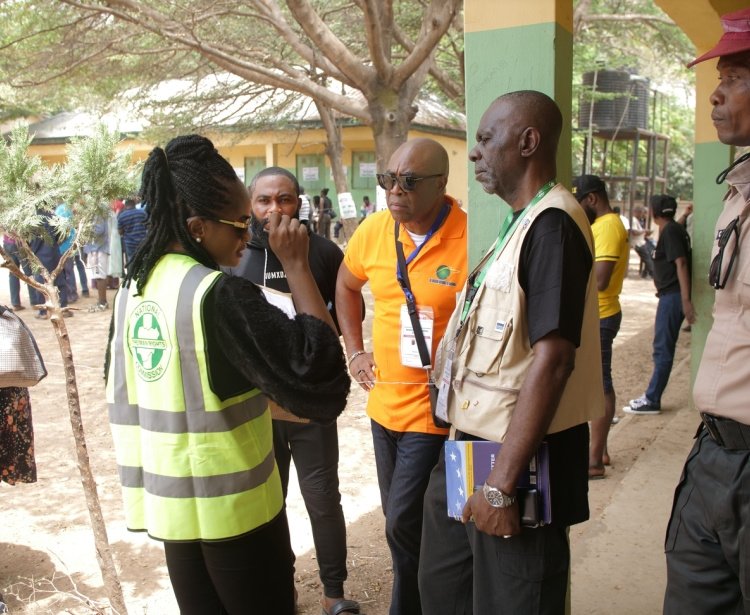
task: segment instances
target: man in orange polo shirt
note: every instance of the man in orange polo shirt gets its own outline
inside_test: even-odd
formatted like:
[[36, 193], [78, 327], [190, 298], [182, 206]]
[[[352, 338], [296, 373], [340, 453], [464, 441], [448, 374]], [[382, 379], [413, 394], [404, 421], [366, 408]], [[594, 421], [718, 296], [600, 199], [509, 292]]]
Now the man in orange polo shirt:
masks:
[[[386, 191], [388, 210], [369, 215], [356, 230], [349, 243], [337, 278], [336, 309], [349, 360], [350, 373], [369, 394], [367, 410], [371, 424], [382, 506], [386, 519], [386, 536], [392, 556], [394, 577], [390, 615], [421, 615], [417, 577], [421, 535], [422, 501], [431, 470], [437, 461], [447, 431], [434, 425], [430, 409], [427, 373], [419, 353], [406, 303], [416, 303], [420, 325], [431, 360], [456, 304], [456, 298], [467, 276], [466, 215], [451, 196], [446, 195], [448, 156], [443, 146], [429, 138], [412, 139], [399, 147], [389, 161], [386, 173], [378, 174], [378, 183]], [[362, 331], [360, 290], [368, 280], [374, 300], [372, 353], [365, 348]], [[402, 245], [406, 272], [397, 277], [397, 240]]]

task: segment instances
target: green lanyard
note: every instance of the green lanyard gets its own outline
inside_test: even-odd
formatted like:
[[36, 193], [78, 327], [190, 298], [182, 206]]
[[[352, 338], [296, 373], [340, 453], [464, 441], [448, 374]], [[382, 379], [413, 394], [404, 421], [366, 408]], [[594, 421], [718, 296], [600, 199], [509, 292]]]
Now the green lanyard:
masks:
[[459, 332], [467, 316], [477, 291], [482, 284], [487, 274], [490, 267], [509, 240], [513, 235], [515, 230], [521, 221], [525, 218], [527, 214], [556, 184], [555, 180], [551, 180], [544, 185], [540, 189], [534, 196], [526, 207], [514, 218], [515, 211], [509, 212], [502, 224], [500, 230], [492, 256], [486, 260], [479, 274], [475, 277], [471, 287], [467, 291], [459, 327]]

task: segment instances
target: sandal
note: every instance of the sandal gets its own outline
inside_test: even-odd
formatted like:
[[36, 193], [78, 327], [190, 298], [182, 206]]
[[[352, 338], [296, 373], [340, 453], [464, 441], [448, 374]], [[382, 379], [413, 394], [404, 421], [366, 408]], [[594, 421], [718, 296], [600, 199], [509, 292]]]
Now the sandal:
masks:
[[588, 470], [588, 480], [597, 480], [604, 479], [606, 470], [605, 470], [604, 466], [590, 466]]
[[321, 615], [342, 615], [347, 613], [357, 615], [361, 613], [359, 603], [352, 600], [342, 599], [334, 604], [328, 612], [324, 607]]

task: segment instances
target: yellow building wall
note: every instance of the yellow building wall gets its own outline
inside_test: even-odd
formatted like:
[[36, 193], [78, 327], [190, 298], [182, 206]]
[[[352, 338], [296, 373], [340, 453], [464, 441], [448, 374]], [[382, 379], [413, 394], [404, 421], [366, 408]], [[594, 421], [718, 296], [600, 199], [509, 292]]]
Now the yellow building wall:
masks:
[[[308, 154], [324, 155], [326, 138], [324, 129], [308, 129], [299, 131], [266, 131], [250, 133], [245, 137], [238, 140], [236, 135], [229, 136], [219, 133], [207, 134], [219, 151], [233, 167], [244, 174], [245, 158], [265, 158], [266, 166], [279, 166], [295, 172], [297, 165], [297, 156]], [[467, 148], [465, 139], [418, 130], [411, 130], [408, 138], [427, 137], [436, 140], [446, 148], [449, 157], [450, 171], [447, 189], [449, 194], [465, 205], [467, 201]], [[343, 164], [351, 169], [353, 152], [374, 152], [374, 143], [369, 126], [344, 128], [342, 134], [344, 142]], [[29, 153], [40, 157], [47, 165], [63, 163], [66, 158], [66, 144], [39, 144], [30, 146]], [[126, 139], [119, 145], [121, 149], [129, 148], [135, 161], [144, 160], [155, 145], [134, 139]], [[326, 177], [330, 177], [330, 163], [325, 157]], [[375, 194], [369, 196], [375, 202]], [[331, 180], [331, 191], [335, 190]], [[246, 184], [252, 178], [245, 178]]]

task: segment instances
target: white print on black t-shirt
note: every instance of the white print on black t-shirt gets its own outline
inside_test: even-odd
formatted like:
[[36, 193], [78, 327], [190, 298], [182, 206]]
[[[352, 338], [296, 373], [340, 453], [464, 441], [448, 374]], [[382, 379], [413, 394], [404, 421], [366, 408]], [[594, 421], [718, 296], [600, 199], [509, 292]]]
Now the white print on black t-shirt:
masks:
[[277, 271], [273, 272], [266, 272], [265, 275], [265, 279], [282, 279], [286, 278], [285, 272], [283, 271]]

